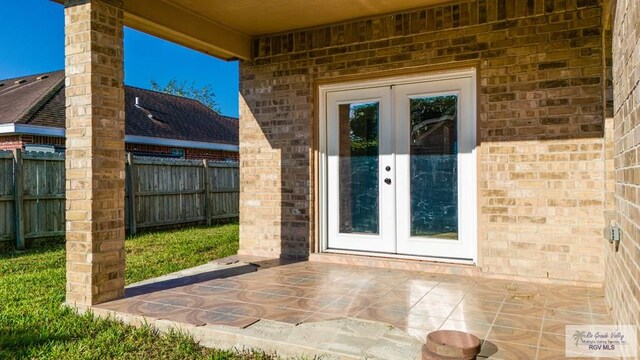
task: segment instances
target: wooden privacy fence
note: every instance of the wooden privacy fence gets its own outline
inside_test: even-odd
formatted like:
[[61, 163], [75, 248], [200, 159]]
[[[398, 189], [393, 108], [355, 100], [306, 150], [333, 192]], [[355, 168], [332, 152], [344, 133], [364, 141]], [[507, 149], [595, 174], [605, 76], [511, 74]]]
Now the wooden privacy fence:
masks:
[[[211, 224], [212, 220], [238, 217], [239, 211], [239, 185], [238, 164], [199, 160], [144, 158], [134, 157], [128, 154], [126, 168], [125, 221], [128, 232], [135, 234], [138, 229], [193, 223]], [[65, 222], [65, 174], [64, 155], [15, 151], [0, 151], [0, 249], [14, 243], [17, 248], [24, 248], [26, 240], [64, 236]]]
[[239, 213], [239, 179], [237, 163], [213, 162], [205, 160], [135, 158], [129, 154], [127, 161], [126, 199], [125, 216], [130, 233], [136, 233], [136, 229], [197, 222], [205, 222], [209, 225], [212, 220], [237, 217]]
[[53, 154], [22, 152], [18, 150], [13, 152], [0, 152], [0, 241], [14, 241], [17, 248], [24, 248], [26, 239], [32, 239], [63, 236], [65, 227], [64, 219], [65, 203], [65, 172], [64, 157], [59, 154]]

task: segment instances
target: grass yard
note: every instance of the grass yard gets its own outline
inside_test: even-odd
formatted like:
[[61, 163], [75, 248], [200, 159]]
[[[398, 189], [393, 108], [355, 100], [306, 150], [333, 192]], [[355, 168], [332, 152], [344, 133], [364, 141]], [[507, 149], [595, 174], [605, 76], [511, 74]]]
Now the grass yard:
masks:
[[[89, 315], [78, 315], [62, 305], [65, 297], [65, 256], [64, 243], [30, 249], [29, 251], [0, 254], [0, 358], [67, 359], [106, 359], [110, 358], [139, 359], [271, 359], [271, 356], [255, 352], [238, 353], [214, 350], [200, 347], [189, 338], [177, 333], [162, 335], [149, 328], [136, 328], [116, 322], [99, 319]], [[228, 224], [209, 228], [195, 228], [146, 234], [131, 238], [126, 241], [127, 260], [126, 281], [130, 283], [205, 263], [213, 259], [236, 254], [238, 247], [238, 224]]]

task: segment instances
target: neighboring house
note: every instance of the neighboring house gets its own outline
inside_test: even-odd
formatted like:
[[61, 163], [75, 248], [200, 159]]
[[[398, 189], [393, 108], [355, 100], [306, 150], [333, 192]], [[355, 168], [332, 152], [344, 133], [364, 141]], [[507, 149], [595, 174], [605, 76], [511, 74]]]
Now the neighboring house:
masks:
[[[125, 85], [125, 115], [126, 119], [125, 140], [126, 151], [137, 155], [218, 160], [238, 160], [238, 119], [221, 115], [195, 100]], [[63, 151], [65, 147], [65, 80], [64, 71], [56, 71], [10, 79], [0, 80], [0, 150], [9, 150], [19, 148], [30, 150]]]
[[[88, 107], [98, 112], [124, 108], [123, 89], [122, 27], [126, 25], [224, 59], [240, 59], [240, 254], [386, 266], [547, 283], [603, 286], [614, 320], [621, 325], [640, 323], [640, 164], [639, 160], [640, 138], [640, 10], [637, 0], [554, 0], [504, 1], [469, 0], [323, 1], [321, 6], [298, 0], [264, 1], [116, 1], [65, 1], [68, 89], [75, 111]], [[100, 212], [101, 207], [120, 203], [125, 183], [117, 182], [125, 161], [104, 163], [78, 150], [71, 159], [86, 166], [84, 176], [69, 181], [67, 211], [91, 220], [93, 226], [69, 226], [70, 250], [77, 241], [79, 250], [68, 253], [68, 304], [91, 305], [124, 296], [124, 223], [116, 216], [122, 211]], [[80, 133], [106, 134], [106, 125], [96, 121], [76, 124], [71, 111], [69, 134], [81, 141]], [[125, 138], [114, 133], [105, 144], [93, 144], [92, 151], [109, 152]], [[90, 193], [110, 189], [112, 195], [94, 198], [96, 211], [83, 207]], [[455, 96], [456, 113], [431, 105]], [[378, 110], [358, 120], [355, 113], [365, 103]], [[425, 99], [429, 111], [412, 113], [413, 102]], [[113, 112], [110, 124], [121, 125], [123, 119]], [[104, 223], [111, 225], [108, 231], [95, 231]], [[109, 242], [108, 250], [100, 250], [102, 241]], [[447, 191], [432, 191], [432, 183]], [[82, 36], [88, 28], [94, 36]]]

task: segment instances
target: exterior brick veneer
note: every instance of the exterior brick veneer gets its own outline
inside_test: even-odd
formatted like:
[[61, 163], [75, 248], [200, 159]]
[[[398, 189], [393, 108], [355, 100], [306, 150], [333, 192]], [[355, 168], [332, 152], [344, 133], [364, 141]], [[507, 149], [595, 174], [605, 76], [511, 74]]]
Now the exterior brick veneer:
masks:
[[[224, 161], [230, 159], [236, 161], [238, 160], [238, 152], [234, 152], [218, 150], [213, 150], [190, 148], [181, 148], [185, 150], [185, 158], [190, 159], [205, 159], [219, 161]], [[157, 155], [162, 156], [170, 155], [175, 147], [129, 143], [125, 146], [127, 151], [134, 152], [143, 153], [146, 155], [153, 156]]]
[[122, 297], [124, 293], [124, 274], [125, 262], [124, 240], [125, 236], [124, 215], [125, 168], [124, 127], [123, 52], [123, 21], [122, 0], [66, 0], [65, 5], [66, 109], [66, 212], [67, 304], [88, 306]]
[[19, 136], [5, 136], [7, 137], [3, 137], [3, 141], [1, 142], [0, 143], [0, 150], [12, 150], [17, 148], [21, 148], [24, 144], [23, 139]]
[[615, 221], [622, 230], [621, 241], [618, 253], [611, 250], [607, 251], [606, 263], [605, 288], [606, 299], [615, 320], [621, 324], [640, 324], [640, 87], [640, 13], [640, 4], [635, 0], [617, 0], [613, 31], [613, 68], [614, 90], [615, 188]]
[[[15, 136], [8, 136], [0, 137], [0, 150], [11, 150], [19, 148], [24, 148], [24, 145], [31, 144], [42, 144], [60, 146], [65, 147], [65, 139], [60, 137], [25, 135], [17, 135]], [[224, 161], [230, 159], [238, 161], [238, 153], [229, 151], [213, 150], [190, 148], [180, 148], [185, 150], [185, 158], [190, 159], [205, 159], [217, 161]], [[150, 156], [167, 156], [172, 154], [172, 150], [176, 147], [130, 143], [125, 143], [126, 152], [143, 153]]]
[[28, 144], [42, 144], [58, 146], [65, 147], [65, 138], [59, 137], [42, 136], [30, 135], [13, 135], [9, 136], [0, 136], [0, 150], [5, 150], [24, 149], [24, 146]]
[[315, 155], [318, 132], [315, 120], [317, 101], [315, 93], [318, 82], [360, 77], [384, 76], [407, 71], [425, 72], [444, 67], [457, 68], [477, 67], [479, 82], [479, 158], [479, 265], [483, 272], [503, 276], [599, 283], [603, 282], [605, 245], [602, 235], [606, 195], [605, 174], [603, 48], [600, 3], [595, 0], [565, 1], [493, 1], [477, 0], [432, 7], [313, 29], [261, 37], [254, 40], [254, 60], [240, 63], [240, 138], [241, 180], [240, 253], [304, 258], [316, 248]]

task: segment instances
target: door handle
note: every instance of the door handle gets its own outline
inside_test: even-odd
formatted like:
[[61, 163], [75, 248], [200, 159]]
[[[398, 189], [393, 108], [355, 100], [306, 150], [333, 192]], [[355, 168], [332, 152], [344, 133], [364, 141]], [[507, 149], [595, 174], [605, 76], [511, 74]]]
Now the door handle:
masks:
[[391, 182], [392, 182], [390, 178], [385, 178], [384, 181], [386, 184], [391, 184]]

